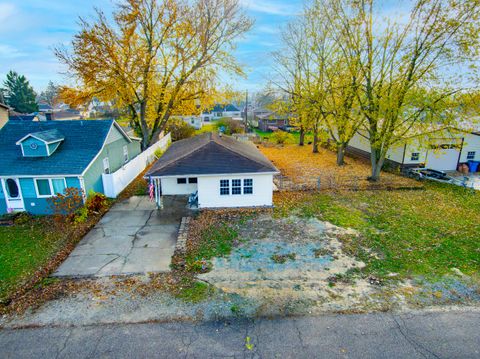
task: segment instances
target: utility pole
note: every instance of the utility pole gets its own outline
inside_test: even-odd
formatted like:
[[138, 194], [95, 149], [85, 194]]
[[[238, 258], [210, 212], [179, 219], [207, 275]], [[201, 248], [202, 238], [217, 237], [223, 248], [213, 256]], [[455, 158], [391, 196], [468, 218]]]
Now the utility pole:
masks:
[[246, 96], [245, 101], [246, 99], [245, 106], [245, 134], [249, 133], [248, 132], [248, 88], [246, 91]]

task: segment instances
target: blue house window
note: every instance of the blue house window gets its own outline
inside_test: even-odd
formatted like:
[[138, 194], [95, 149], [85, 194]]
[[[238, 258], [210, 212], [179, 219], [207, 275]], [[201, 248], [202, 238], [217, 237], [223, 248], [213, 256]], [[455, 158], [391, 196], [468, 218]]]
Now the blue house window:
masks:
[[35, 179], [35, 186], [38, 198], [42, 198], [54, 196], [58, 194], [64, 194], [66, 187], [66, 183], [64, 178], [42, 178], [40, 179]]
[[220, 180], [220, 195], [228, 195], [230, 194], [229, 181], [230, 180]]

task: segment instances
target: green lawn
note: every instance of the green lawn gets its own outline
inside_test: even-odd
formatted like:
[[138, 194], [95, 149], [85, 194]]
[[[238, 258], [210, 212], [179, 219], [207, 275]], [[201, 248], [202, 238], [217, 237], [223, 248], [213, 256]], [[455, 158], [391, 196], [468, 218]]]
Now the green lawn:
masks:
[[[258, 129], [255, 129], [254, 132], [258, 135], [259, 135], [262, 140], [268, 140], [273, 142], [273, 139], [271, 138], [274, 133], [275, 132], [268, 132], [262, 131]], [[299, 142], [300, 133], [298, 132], [290, 132], [290, 139], [286, 141], [286, 144], [298, 144]], [[306, 144], [310, 141], [313, 141], [313, 136], [311, 133], [307, 133], [304, 140]]]
[[[380, 276], [385, 276], [389, 273], [398, 273], [400, 277], [406, 278], [412, 276], [438, 277], [451, 272], [451, 268], [458, 268], [465, 274], [477, 276], [480, 271], [480, 193], [454, 186], [427, 182], [425, 190], [385, 191], [368, 191], [307, 195], [299, 195], [293, 199], [294, 194], [276, 194], [277, 214], [284, 215], [295, 212], [305, 216], [314, 216], [340, 226], [358, 229], [362, 234], [360, 239], [342, 238], [345, 248], [361, 258], [367, 263], [366, 272]], [[367, 250], [372, 250], [376, 255], [369, 254]]]
[[52, 225], [45, 219], [32, 219], [28, 224], [18, 225], [7, 227], [0, 227], [0, 302], [17, 289], [27, 280], [41, 267], [46, 264], [65, 242], [66, 238], [62, 235], [48, 230], [47, 228]]

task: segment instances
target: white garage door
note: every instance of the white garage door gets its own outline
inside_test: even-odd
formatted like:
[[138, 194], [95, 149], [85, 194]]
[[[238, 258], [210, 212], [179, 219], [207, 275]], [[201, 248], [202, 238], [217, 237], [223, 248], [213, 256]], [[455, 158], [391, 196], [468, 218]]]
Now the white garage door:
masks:
[[460, 150], [458, 145], [450, 144], [440, 144], [442, 145], [433, 146], [428, 152], [426, 162], [426, 167], [432, 169], [438, 170], [449, 171], [456, 170], [459, 158]]

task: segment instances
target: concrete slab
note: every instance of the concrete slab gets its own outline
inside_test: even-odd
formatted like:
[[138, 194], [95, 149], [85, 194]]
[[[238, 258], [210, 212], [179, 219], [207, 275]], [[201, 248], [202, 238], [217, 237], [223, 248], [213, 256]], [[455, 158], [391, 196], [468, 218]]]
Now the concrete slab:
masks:
[[122, 274], [131, 274], [153, 272], [166, 272], [170, 270], [171, 257], [174, 251], [174, 248], [169, 249], [157, 248], [133, 248], [125, 263], [122, 268]]
[[186, 204], [186, 198], [175, 198], [167, 201], [165, 210], [156, 210], [147, 197], [136, 197], [130, 198], [115, 205], [90, 232], [86, 235], [53, 275], [60, 277], [97, 277], [127, 274], [137, 274], [149, 272], [165, 272], [170, 270], [170, 263], [174, 250], [181, 217], [187, 215]]

